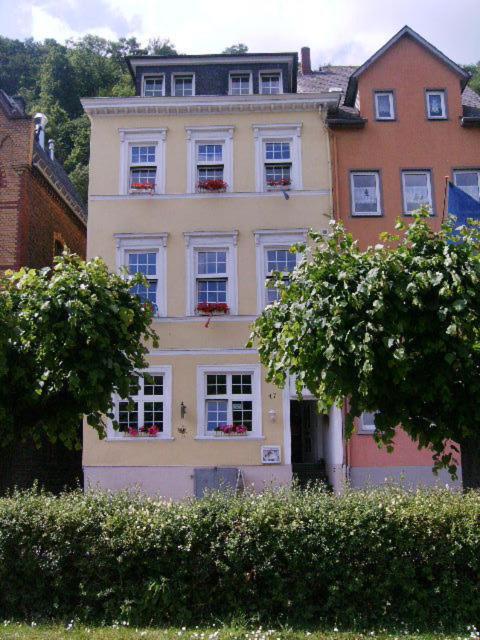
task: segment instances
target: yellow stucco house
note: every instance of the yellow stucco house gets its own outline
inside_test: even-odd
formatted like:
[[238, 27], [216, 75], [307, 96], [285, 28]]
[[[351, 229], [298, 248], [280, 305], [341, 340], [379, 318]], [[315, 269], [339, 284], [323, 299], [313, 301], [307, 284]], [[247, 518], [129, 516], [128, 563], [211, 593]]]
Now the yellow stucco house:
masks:
[[221, 483], [253, 485], [257, 491], [268, 485], [289, 484], [293, 470], [313, 474], [324, 472], [334, 487], [341, 483], [343, 451], [341, 411], [334, 408], [328, 416], [317, 415], [315, 401], [307, 395], [299, 402], [291, 384], [284, 391], [267, 384], [256, 352], [245, 347], [253, 319], [277, 294], [265, 285], [272, 271], [290, 272], [297, 258], [288, 247], [306, 238], [308, 228], [327, 231], [332, 209], [332, 192], [328, 136], [325, 126], [326, 109], [339, 103], [339, 92], [297, 93], [297, 57], [296, 53], [157, 57], [133, 57], [128, 62], [136, 85], [136, 97], [91, 98], [81, 101], [92, 123], [87, 256], [102, 256], [114, 271], [123, 267], [146, 274], [148, 285], [135, 293], [155, 305], [160, 348], [149, 351], [150, 380], [142, 380], [132, 412], [121, 398], [114, 399], [119, 432], [109, 425], [107, 438], [101, 442], [94, 431], [85, 425], [83, 461], [86, 487], [116, 489], [136, 486], [148, 492], [175, 499], [196, 495]]

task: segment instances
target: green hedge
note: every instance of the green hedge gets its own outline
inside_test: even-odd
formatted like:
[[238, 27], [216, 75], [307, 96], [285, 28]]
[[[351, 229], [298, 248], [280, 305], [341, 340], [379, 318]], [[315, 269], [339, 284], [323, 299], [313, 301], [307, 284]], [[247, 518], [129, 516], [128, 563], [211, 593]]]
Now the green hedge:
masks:
[[125, 494], [99, 495], [72, 493], [57, 497], [27, 491], [0, 499], [0, 618], [79, 618], [86, 621], [128, 620], [132, 624], [199, 624], [213, 618], [226, 621], [235, 618], [276, 623], [357, 627], [460, 628], [480, 622], [480, 493], [454, 494], [444, 491], [406, 493], [394, 489], [365, 492], [348, 492], [340, 498], [319, 490], [289, 491], [237, 498], [220, 494], [200, 501], [173, 504]]

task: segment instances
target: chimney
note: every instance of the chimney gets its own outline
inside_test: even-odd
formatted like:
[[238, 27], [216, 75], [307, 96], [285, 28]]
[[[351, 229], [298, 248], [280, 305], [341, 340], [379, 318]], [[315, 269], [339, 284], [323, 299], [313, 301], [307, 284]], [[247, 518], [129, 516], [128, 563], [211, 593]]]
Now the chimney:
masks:
[[36, 113], [34, 117], [35, 129], [35, 133], [37, 137], [39, 143], [42, 148], [45, 149], [45, 128], [48, 121], [47, 117], [41, 113]]
[[303, 75], [310, 74], [312, 73], [311, 64], [310, 51], [310, 47], [301, 47], [301, 71]]
[[49, 154], [52, 161], [55, 159], [55, 144], [53, 139], [49, 139], [48, 144]]

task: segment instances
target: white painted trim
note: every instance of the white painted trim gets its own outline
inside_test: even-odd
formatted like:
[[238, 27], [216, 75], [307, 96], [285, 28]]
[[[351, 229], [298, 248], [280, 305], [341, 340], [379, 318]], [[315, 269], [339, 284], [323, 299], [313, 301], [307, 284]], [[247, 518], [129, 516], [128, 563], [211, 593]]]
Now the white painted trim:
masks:
[[[258, 72], [258, 87], [260, 95], [279, 95], [284, 93], [283, 78], [283, 71], [280, 69], [263, 69]], [[279, 75], [279, 94], [274, 94], [264, 93], [261, 91], [262, 79], [262, 75]]]
[[[141, 438], [140, 441], [154, 442], [160, 440], [173, 440], [172, 433], [172, 365], [152, 365], [143, 371], [152, 375], [159, 374], [163, 374], [163, 432], [154, 438]], [[137, 438], [128, 438], [113, 429], [112, 420], [107, 420], [107, 441], [128, 442], [137, 441]], [[121, 399], [118, 394], [114, 394], [113, 399], [115, 417], [118, 419], [118, 403]]]
[[296, 190], [303, 190], [301, 133], [302, 127], [302, 123], [290, 123], [292, 124], [266, 125], [260, 125], [256, 124], [252, 125], [254, 135], [255, 155], [255, 186], [256, 192], [266, 192], [264, 176], [265, 165], [264, 158], [264, 146], [266, 142], [278, 142], [283, 141], [291, 143], [291, 189]]
[[218, 349], [207, 348], [203, 349], [187, 349], [155, 350], [150, 350], [148, 356], [163, 356], [167, 357], [182, 356], [214, 356], [257, 355], [259, 350], [255, 349]]
[[[228, 91], [229, 95], [253, 95], [253, 72], [246, 70], [232, 70], [229, 72]], [[249, 75], [249, 94], [233, 94], [232, 91], [233, 89], [231, 81], [231, 76], [236, 76], [240, 75]]]
[[[382, 216], [382, 211], [381, 193], [380, 184], [380, 173], [376, 170], [368, 171], [370, 170], [358, 171], [350, 171], [350, 184], [351, 194], [352, 216], [357, 216], [361, 217], [368, 216]], [[371, 175], [375, 177], [375, 185], [377, 204], [377, 208], [375, 212], [356, 212], [356, 203], [354, 193], [354, 176]]]
[[[446, 120], [448, 116], [447, 114], [445, 90], [426, 90], [425, 93], [426, 107], [427, 115], [428, 119], [433, 120]], [[441, 100], [442, 113], [440, 116], [436, 115], [432, 115], [430, 108], [429, 97], [431, 95], [439, 95]]]
[[154, 251], [157, 255], [158, 282], [157, 287], [157, 316], [167, 316], [167, 253], [166, 249], [168, 237], [168, 232], [163, 233], [143, 234], [113, 234], [116, 241], [116, 264], [118, 273], [123, 268], [127, 267], [127, 263], [126, 258], [129, 251]]
[[165, 89], [166, 79], [164, 73], [156, 73], [154, 72], [150, 73], [142, 73], [141, 80], [141, 93], [142, 97], [158, 97], [156, 96], [145, 96], [145, 78], [162, 78], [162, 96], [165, 96]]
[[[257, 439], [262, 438], [262, 406], [261, 383], [261, 364], [235, 364], [233, 365], [201, 365], [197, 366], [197, 438], [202, 439], [216, 439], [220, 441], [223, 439], [215, 436], [206, 436], [205, 405], [205, 377], [207, 373], [252, 373], [252, 429], [251, 436], [240, 436], [233, 439], [244, 440]], [[225, 440], [231, 440], [229, 436]]]
[[[291, 247], [293, 244], [306, 242], [308, 229], [278, 229], [276, 230], [254, 230], [256, 253], [257, 306], [257, 313], [261, 313], [265, 307], [266, 297], [265, 268], [266, 250], [270, 249]], [[297, 265], [302, 256], [297, 255]]]
[[[158, 200], [169, 200], [223, 198], [262, 198], [283, 197], [281, 192], [277, 191], [269, 191], [265, 192], [240, 192], [211, 194], [205, 193], [183, 194], [174, 194], [132, 195], [128, 194], [124, 195], [90, 195], [88, 199], [92, 201], [113, 200]], [[321, 189], [319, 190], [298, 191], [290, 190], [288, 196], [331, 196], [331, 189]]]
[[[223, 145], [223, 151], [224, 181], [228, 184], [227, 191], [233, 192], [233, 137], [234, 125], [227, 126], [185, 126], [187, 141], [187, 194], [196, 194], [196, 148], [199, 143], [218, 143]], [[223, 194], [206, 194], [211, 197], [216, 197]]]
[[[374, 98], [375, 96], [375, 116], [377, 120], [386, 121], [392, 121], [396, 119], [395, 108], [395, 103], [392, 91], [375, 91]], [[390, 109], [390, 117], [381, 116], [379, 115], [378, 98], [381, 96], [388, 96]]]
[[[176, 72], [171, 74], [171, 96], [178, 98], [186, 98], [195, 97], [196, 93], [195, 80], [195, 72], [186, 71], [188, 72]], [[175, 91], [175, 77], [186, 77], [188, 76], [192, 76], [192, 96], [176, 96]]]
[[167, 128], [147, 129], [125, 129], [119, 128], [120, 144], [119, 194], [124, 196], [129, 194], [130, 154], [130, 149], [133, 144], [149, 144], [156, 147], [156, 167], [155, 192], [161, 194], [165, 193], [166, 177], [166, 136]]
[[[153, 321], [159, 323], [169, 323], [176, 324], [201, 322], [205, 322], [205, 316], [175, 316], [177, 317], [154, 318]], [[230, 315], [219, 315], [212, 318], [211, 322], [215, 323], [220, 322], [220, 323], [224, 322], [229, 323], [240, 322], [251, 323], [258, 317], [253, 315], [238, 315], [234, 316]]]
[[235, 230], [231, 232], [217, 232], [213, 231], [209, 232], [202, 231], [194, 232], [184, 232], [186, 247], [186, 289], [187, 295], [186, 316], [195, 316], [195, 290], [196, 286], [195, 269], [195, 260], [196, 254], [201, 248], [220, 249], [225, 249], [227, 253], [227, 303], [230, 310], [230, 314], [234, 315], [238, 314], [237, 254], [238, 232]]

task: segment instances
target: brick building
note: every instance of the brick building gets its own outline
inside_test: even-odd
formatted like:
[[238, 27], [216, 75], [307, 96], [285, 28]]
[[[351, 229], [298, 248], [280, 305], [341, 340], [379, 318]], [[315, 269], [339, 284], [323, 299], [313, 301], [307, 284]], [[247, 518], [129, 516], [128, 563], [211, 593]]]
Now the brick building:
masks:
[[[86, 209], [63, 168], [54, 158], [54, 145], [50, 140], [49, 151], [45, 150], [45, 130], [46, 118], [39, 113], [34, 119], [26, 113], [23, 100], [17, 97], [13, 98], [0, 89], [0, 270], [17, 269], [23, 266], [38, 268], [51, 265], [54, 257], [67, 248], [85, 258], [86, 251]], [[80, 478], [81, 466], [78, 452], [69, 452], [62, 447], [46, 444], [38, 451], [31, 445], [17, 445], [0, 450], [0, 491], [10, 486], [29, 486], [35, 478], [49, 489], [57, 489]]]

